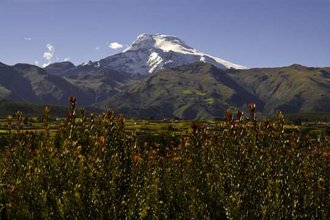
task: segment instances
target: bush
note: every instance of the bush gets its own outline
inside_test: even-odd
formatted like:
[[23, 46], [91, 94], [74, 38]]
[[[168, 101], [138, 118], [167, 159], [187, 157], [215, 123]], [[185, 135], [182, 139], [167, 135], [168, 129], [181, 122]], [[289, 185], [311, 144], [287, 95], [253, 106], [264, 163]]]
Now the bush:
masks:
[[280, 113], [273, 121], [256, 121], [254, 111], [250, 120], [244, 119], [240, 112], [235, 120], [228, 112], [226, 121], [218, 122], [216, 131], [210, 130], [201, 122], [193, 122], [190, 130], [183, 133], [180, 137], [168, 139], [164, 136], [150, 141], [144, 136], [142, 142], [138, 137], [125, 131], [125, 119], [122, 115], [116, 116], [111, 110], [99, 115], [85, 116], [84, 110], [79, 111], [81, 120], [76, 121], [75, 104], [72, 99], [70, 112], [66, 121], [58, 130], [53, 138], [49, 133], [48, 122], [45, 121], [46, 130], [43, 134], [25, 133], [19, 130], [10, 132], [1, 143], [6, 145], [1, 148], [0, 169], [0, 219], [89, 219], [217, 219], [330, 219], [330, 153], [329, 142], [323, 138], [319, 139], [300, 138], [300, 134], [295, 131], [284, 133], [283, 126], [283, 117]]

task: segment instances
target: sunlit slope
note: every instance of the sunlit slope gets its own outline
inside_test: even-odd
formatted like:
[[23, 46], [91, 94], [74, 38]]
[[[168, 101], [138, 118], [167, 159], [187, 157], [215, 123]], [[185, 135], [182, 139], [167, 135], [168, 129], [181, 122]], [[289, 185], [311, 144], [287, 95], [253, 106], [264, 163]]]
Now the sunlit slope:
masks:
[[107, 108], [112, 108], [119, 112], [122, 112], [132, 117], [153, 118], [161, 119], [162, 118], [175, 117], [187, 119], [201, 119], [221, 117], [226, 109], [232, 107], [238, 107], [243, 108], [250, 102], [256, 103], [260, 106], [264, 106], [262, 102], [229, 77], [225, 71], [218, 69], [212, 65], [203, 63], [193, 63], [195, 64], [186, 65], [158, 72], [149, 76], [137, 83], [131, 86], [125, 91], [119, 93], [103, 102], [97, 104], [98, 107]]
[[304, 112], [330, 112], [330, 68], [312, 68], [299, 65], [291, 65], [291, 66], [279, 68], [260, 68], [244, 70], [231, 70], [229, 76], [232, 77], [238, 83], [259, 98], [265, 103], [265, 112], [271, 112], [278, 109], [287, 113]]

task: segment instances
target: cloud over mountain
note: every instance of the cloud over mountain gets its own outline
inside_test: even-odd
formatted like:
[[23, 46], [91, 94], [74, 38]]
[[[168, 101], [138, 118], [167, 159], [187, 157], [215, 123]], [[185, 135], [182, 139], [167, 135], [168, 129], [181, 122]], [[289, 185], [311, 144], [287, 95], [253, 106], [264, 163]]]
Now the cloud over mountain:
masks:
[[124, 47], [123, 46], [123, 45], [117, 42], [113, 42], [109, 44], [109, 48], [116, 50]]
[[46, 46], [47, 50], [44, 52], [43, 57], [45, 60], [46, 58], [46, 63], [43, 64], [43, 67], [45, 67], [49, 65], [50, 64], [51, 64], [53, 56], [54, 58], [55, 51], [55, 47], [49, 43]]

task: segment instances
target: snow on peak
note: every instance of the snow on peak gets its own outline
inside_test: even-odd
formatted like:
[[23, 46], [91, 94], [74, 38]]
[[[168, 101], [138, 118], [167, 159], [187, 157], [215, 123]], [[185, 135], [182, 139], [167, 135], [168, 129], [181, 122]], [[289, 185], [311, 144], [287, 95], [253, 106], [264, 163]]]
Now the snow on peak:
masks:
[[140, 34], [137, 39], [133, 42], [132, 46], [123, 51], [123, 52], [139, 50], [144, 49], [149, 49], [153, 47], [155, 43], [155, 41], [153, 37], [153, 35], [149, 34]]
[[207, 54], [200, 52], [189, 46], [182, 40], [174, 36], [159, 34], [148, 34], [144, 33], [144, 34], [139, 35], [132, 45], [121, 53], [111, 56], [100, 61], [101, 65], [105, 65], [115, 69], [116, 70], [139, 74], [147, 74], [171, 67], [173, 67], [195, 62], [203, 62], [215, 65], [217, 67], [223, 69], [235, 68], [236, 69], [245, 69], [246, 67], [229, 62], [220, 58], [211, 56]]
[[145, 34], [140, 34], [137, 38], [133, 43], [131, 47], [127, 48], [124, 52], [138, 50], [145, 49], [149, 49], [156, 48], [161, 49], [165, 52], [167, 52], [171, 50], [177, 52], [183, 52], [186, 50], [193, 50], [193, 48], [189, 47], [185, 42], [180, 39], [176, 37], [167, 35], [159, 34], [147, 34], [143, 33]]

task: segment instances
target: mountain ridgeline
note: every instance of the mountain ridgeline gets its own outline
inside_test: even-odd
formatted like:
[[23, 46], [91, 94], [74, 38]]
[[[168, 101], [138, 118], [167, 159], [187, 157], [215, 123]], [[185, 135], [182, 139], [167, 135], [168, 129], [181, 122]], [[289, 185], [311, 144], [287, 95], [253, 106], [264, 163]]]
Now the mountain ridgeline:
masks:
[[307, 67], [295, 64], [287, 67], [271, 68], [260, 68], [248, 69], [243, 66], [231, 63], [222, 59], [202, 53], [190, 47], [178, 38], [164, 35], [152, 35], [142, 34], [131, 46], [123, 52], [97, 61], [76, 66], [69, 62], [55, 63], [43, 68], [27, 64], [18, 64], [11, 66], [0, 63], [0, 98], [38, 104], [45, 104], [66, 105], [69, 96], [76, 96], [80, 105], [104, 109], [111, 108], [132, 118], [151, 118], [156, 119], [171, 118], [194, 119], [209, 119], [223, 117], [226, 109], [231, 108], [238, 108], [246, 110], [249, 103], [256, 103], [258, 111], [268, 115], [279, 109], [285, 113], [324, 112], [330, 112], [330, 68], [321, 68]]

